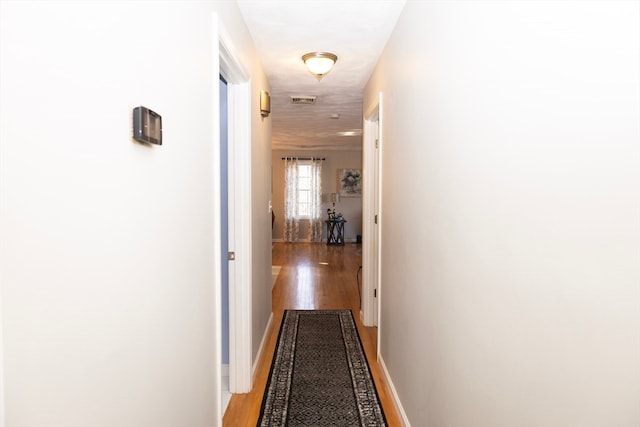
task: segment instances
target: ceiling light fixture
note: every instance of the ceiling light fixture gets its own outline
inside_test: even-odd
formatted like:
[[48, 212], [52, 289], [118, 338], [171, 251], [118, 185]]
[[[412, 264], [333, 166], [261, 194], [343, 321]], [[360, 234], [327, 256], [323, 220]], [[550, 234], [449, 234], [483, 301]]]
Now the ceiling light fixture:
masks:
[[326, 52], [313, 52], [303, 55], [302, 58], [303, 62], [307, 65], [308, 69], [314, 74], [319, 82], [323, 76], [329, 72], [337, 60], [337, 56], [334, 54]]

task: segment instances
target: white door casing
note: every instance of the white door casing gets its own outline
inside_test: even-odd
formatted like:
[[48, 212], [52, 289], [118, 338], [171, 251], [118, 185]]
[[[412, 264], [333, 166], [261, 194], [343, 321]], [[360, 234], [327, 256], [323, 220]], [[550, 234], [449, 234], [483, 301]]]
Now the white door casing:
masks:
[[[250, 158], [250, 83], [246, 80], [239, 82], [234, 74], [241, 70], [233, 70], [233, 64], [226, 63], [221, 55], [221, 72], [228, 81], [229, 137], [229, 251], [235, 253], [235, 260], [230, 262], [229, 270], [230, 360], [230, 392], [235, 393], [247, 393], [251, 388], [251, 247], [251, 239]], [[223, 40], [221, 36], [221, 54], [223, 50]]]
[[[210, 77], [217, 83], [218, 75], [222, 75], [227, 82], [228, 92], [228, 165], [229, 251], [235, 253], [235, 260], [229, 262], [229, 389], [231, 393], [245, 393], [251, 390], [252, 375], [251, 344], [252, 340], [251, 327], [251, 285], [252, 281], [251, 266], [251, 167], [251, 129], [250, 106], [251, 95], [249, 74], [241, 62], [231, 39], [215, 13], [212, 24], [214, 45], [213, 60], [218, 63], [218, 74]], [[215, 359], [216, 379], [215, 384], [218, 397], [216, 418], [220, 426], [222, 421], [221, 379], [222, 375], [221, 290], [220, 259], [220, 245], [216, 244], [214, 256], [214, 273], [215, 336], [216, 350]], [[214, 203], [213, 212], [220, 212], [221, 195], [219, 190], [220, 150], [214, 149], [213, 154]], [[214, 116], [213, 142], [215, 147], [219, 147], [220, 129], [220, 114]], [[219, 243], [221, 234], [220, 221], [217, 217], [214, 222], [214, 241]], [[219, 90], [215, 83], [212, 103], [216, 109], [219, 104]]]

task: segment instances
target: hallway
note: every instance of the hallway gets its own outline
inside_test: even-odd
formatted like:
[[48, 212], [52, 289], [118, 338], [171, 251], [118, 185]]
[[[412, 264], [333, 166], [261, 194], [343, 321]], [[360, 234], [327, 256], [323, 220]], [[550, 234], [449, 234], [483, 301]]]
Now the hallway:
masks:
[[265, 352], [259, 363], [255, 383], [251, 393], [240, 395], [233, 395], [223, 421], [225, 427], [252, 426], [256, 424], [284, 309], [351, 309], [356, 320], [359, 332], [388, 422], [389, 426], [401, 426], [391, 397], [384, 381], [381, 369], [376, 360], [376, 350], [377, 328], [367, 328], [362, 326], [359, 316], [359, 294], [356, 275], [361, 264], [361, 244], [348, 244], [344, 246], [328, 246], [324, 244], [299, 243], [293, 244], [275, 243], [273, 247], [273, 265], [282, 266], [273, 289], [273, 321]]
[[[355, 217], [379, 230], [380, 321], [378, 331], [358, 325], [370, 363], [377, 353], [399, 398], [397, 411], [405, 425], [461, 427], [640, 426], [640, 81], [640, 1], [619, 0], [407, 1], [387, 33], [361, 16], [387, 2], [282, 2], [272, 11], [270, 1], [168, 0], [97, 2], [0, 0], [0, 427], [218, 427], [222, 425], [221, 228], [219, 75], [227, 73], [238, 118], [230, 145], [238, 174], [231, 196], [243, 202], [231, 217], [243, 242], [233, 248], [240, 285], [235, 307], [240, 374], [256, 370], [253, 393], [233, 397], [225, 425], [255, 426], [283, 309], [358, 307], [356, 273], [360, 263], [356, 246], [276, 245], [272, 261], [283, 268], [274, 289], [271, 282], [273, 230], [270, 208], [283, 217], [273, 154], [327, 157], [325, 193], [339, 192], [338, 170], [360, 167], [356, 152], [365, 136], [364, 124], [378, 120], [378, 139], [362, 150], [363, 215], [349, 214], [344, 206], [359, 202], [346, 196], [338, 206], [348, 221], [345, 239], [357, 236]], [[255, 36], [242, 4], [262, 8], [255, 21], [283, 37], [290, 8], [319, 8], [337, 17], [324, 22], [310, 12], [296, 44], [309, 36], [313, 42], [288, 51], [289, 39], [277, 44]], [[133, 136], [133, 110], [142, 105], [162, 117], [162, 145], [141, 143]], [[304, 67], [303, 54], [321, 49], [339, 56], [331, 73], [319, 81]], [[379, 150], [378, 213], [368, 210], [372, 150]], [[372, 28], [380, 49], [349, 49], [338, 36], [361, 36]], [[371, 365], [390, 425], [398, 425], [378, 365]], [[344, 77], [359, 102], [350, 110], [335, 83]], [[300, 116], [297, 127], [283, 126], [286, 110]], [[315, 114], [333, 97], [342, 108]], [[338, 17], [355, 17], [354, 24], [335, 30]], [[356, 67], [366, 76], [359, 84], [351, 82]], [[264, 336], [263, 360], [254, 357]], [[285, 70], [292, 70], [292, 79], [276, 79]], [[363, 227], [364, 246], [373, 241]], [[268, 117], [262, 107], [270, 100]]]

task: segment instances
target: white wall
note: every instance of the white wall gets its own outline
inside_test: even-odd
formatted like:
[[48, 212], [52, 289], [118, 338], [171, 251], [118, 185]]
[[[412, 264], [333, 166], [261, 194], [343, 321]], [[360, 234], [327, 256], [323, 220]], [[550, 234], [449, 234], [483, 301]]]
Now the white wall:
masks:
[[408, 2], [365, 92], [365, 105], [372, 105], [379, 91], [383, 92], [382, 306], [380, 351], [409, 420], [413, 426], [607, 426], [630, 427], [640, 425], [640, 267], [639, 262], [640, 130], [639, 3], [626, 1]]
[[[5, 2], [0, 3], [0, 136], [1, 279], [6, 426], [207, 426], [215, 424], [214, 353], [214, 232], [213, 187], [214, 95], [217, 85], [216, 41], [212, 32], [213, 12], [217, 10], [247, 61], [255, 82], [265, 82], [245, 27], [234, 25], [240, 16], [233, 2], [98, 2]], [[164, 146], [139, 145], [131, 139], [131, 109], [140, 104], [153, 109], [163, 116]], [[267, 127], [253, 131], [254, 144], [269, 144]], [[257, 173], [268, 176], [269, 154]]]
[[[276, 216], [272, 236], [274, 240], [282, 240], [284, 227], [284, 163], [281, 157], [317, 157], [324, 158], [322, 174], [322, 192], [324, 196], [338, 192], [337, 181], [338, 169], [345, 169], [362, 168], [362, 151], [306, 151], [274, 150], [272, 154], [272, 188], [273, 208]], [[341, 197], [335, 207], [337, 213], [342, 213], [346, 221], [344, 233], [345, 242], [355, 241], [357, 236], [362, 234], [362, 197]], [[300, 221], [300, 239], [304, 240], [309, 226], [308, 222]], [[333, 205], [327, 197], [323, 197], [323, 213], [328, 208], [333, 209]], [[326, 242], [326, 227], [323, 227], [323, 238]]]
[[[271, 218], [271, 118], [261, 118], [259, 109], [260, 101], [260, 90], [270, 90], [260, 64], [255, 61], [252, 76], [257, 76], [259, 71], [262, 78], [252, 77], [252, 104], [252, 126], [251, 164], [252, 222], [252, 352], [254, 366], [257, 361], [258, 353], [272, 313], [272, 275], [271, 271], [272, 258]], [[253, 58], [257, 58], [256, 52]]]

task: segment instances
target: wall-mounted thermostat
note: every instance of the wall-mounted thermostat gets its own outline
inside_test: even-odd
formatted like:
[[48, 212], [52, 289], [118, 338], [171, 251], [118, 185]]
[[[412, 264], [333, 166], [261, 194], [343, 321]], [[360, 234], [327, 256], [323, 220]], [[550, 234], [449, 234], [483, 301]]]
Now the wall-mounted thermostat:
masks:
[[133, 114], [133, 136], [136, 141], [161, 145], [162, 145], [162, 119], [160, 115], [145, 107], [141, 106], [134, 108]]

